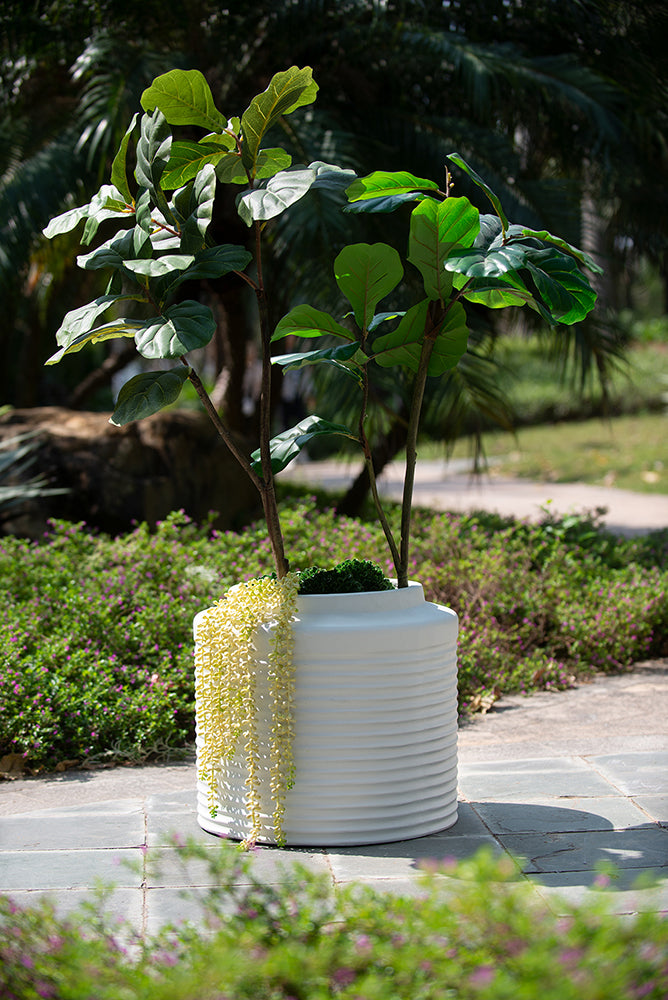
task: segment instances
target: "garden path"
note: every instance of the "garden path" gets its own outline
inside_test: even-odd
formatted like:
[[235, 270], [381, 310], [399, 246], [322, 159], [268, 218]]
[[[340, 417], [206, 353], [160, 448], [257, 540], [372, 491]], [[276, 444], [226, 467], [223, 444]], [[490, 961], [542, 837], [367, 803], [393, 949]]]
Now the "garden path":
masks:
[[[493, 469], [487, 474], [472, 476], [468, 462], [437, 460], [424, 460], [417, 463], [414, 497], [414, 505], [458, 512], [484, 510], [518, 518], [538, 519], [545, 508], [562, 515], [605, 508], [604, 523], [611, 531], [630, 535], [649, 530], [668, 527], [668, 496], [576, 483], [537, 483], [526, 480], [495, 477]], [[282, 475], [293, 481], [334, 490], [344, 490], [359, 472], [360, 464], [339, 461], [293, 463]], [[400, 501], [403, 481], [403, 463], [392, 462], [378, 479], [381, 495]]]
[[[421, 839], [379, 845], [321, 850], [260, 848], [251, 861], [260, 878], [279, 883], [295, 860], [327, 875], [335, 886], [360, 881], [385, 891], [419, 894], [420, 864], [431, 859], [466, 859], [482, 847], [517, 858], [518, 875], [557, 912], [601, 889], [600, 865], [615, 864], [618, 873], [608, 890], [611, 908], [621, 914], [647, 910], [668, 911], [668, 659], [639, 665], [632, 673], [602, 676], [567, 691], [504, 698], [489, 712], [462, 725], [459, 742], [459, 820], [453, 828]], [[196, 826], [193, 759], [178, 763], [93, 771], [73, 771], [0, 783], [0, 890], [25, 903], [47, 891], [64, 913], [89, 897], [98, 877], [117, 886], [107, 905], [111, 913], [127, 917], [138, 930], [153, 932], [164, 922], [198, 917], [198, 901], [212, 878], [201, 861], [183, 867], [176, 850], [165, 839], [170, 830], [216, 849], [221, 842]], [[457, 879], [443, 875], [445, 890], [456, 890]], [[653, 880], [654, 888], [636, 886], [640, 876]]]

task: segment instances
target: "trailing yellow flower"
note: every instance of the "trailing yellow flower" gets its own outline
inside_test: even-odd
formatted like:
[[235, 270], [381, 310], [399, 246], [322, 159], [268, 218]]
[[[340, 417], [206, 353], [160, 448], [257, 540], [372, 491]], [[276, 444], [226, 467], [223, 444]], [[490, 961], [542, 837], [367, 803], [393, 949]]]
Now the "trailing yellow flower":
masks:
[[[262, 809], [269, 814], [270, 806], [262, 801], [260, 764], [261, 754], [258, 726], [260, 691], [267, 690], [271, 709], [271, 729], [269, 743], [269, 779], [276, 843], [284, 843], [283, 826], [286, 792], [294, 783], [293, 720], [294, 678], [292, 622], [297, 610], [298, 574], [290, 573], [281, 580], [263, 578], [236, 585], [199, 620], [195, 658], [197, 722], [201, 745], [198, 751], [198, 777], [207, 783], [209, 810], [215, 815], [222, 762], [242, 753], [246, 769], [246, 806], [249, 831], [244, 844], [253, 844], [260, 834]], [[265, 625], [272, 627], [272, 639], [267, 660], [262, 660], [257, 647], [258, 629]]]

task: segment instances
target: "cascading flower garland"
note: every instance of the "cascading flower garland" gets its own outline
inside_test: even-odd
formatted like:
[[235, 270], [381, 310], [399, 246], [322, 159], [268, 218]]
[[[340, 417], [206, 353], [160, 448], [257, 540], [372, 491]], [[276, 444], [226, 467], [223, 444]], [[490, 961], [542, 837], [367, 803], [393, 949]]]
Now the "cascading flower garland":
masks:
[[[299, 574], [290, 572], [283, 579], [260, 578], [233, 586], [222, 599], [204, 613], [199, 622], [195, 655], [195, 670], [198, 732], [201, 742], [198, 754], [198, 777], [207, 783], [209, 810], [215, 816], [218, 783], [223, 761], [230, 760], [243, 748], [246, 770], [246, 803], [249, 832], [244, 843], [247, 847], [256, 841], [260, 833], [262, 808], [268, 813], [270, 809], [262, 801], [258, 725], [260, 689], [267, 691], [271, 710], [271, 728], [269, 770], [274, 833], [277, 844], [284, 843], [283, 826], [286, 792], [294, 785], [293, 721], [294, 677], [292, 622], [296, 613]], [[258, 628], [272, 625], [272, 639], [267, 660], [262, 659], [257, 647]], [[259, 674], [266, 671], [266, 682]]]

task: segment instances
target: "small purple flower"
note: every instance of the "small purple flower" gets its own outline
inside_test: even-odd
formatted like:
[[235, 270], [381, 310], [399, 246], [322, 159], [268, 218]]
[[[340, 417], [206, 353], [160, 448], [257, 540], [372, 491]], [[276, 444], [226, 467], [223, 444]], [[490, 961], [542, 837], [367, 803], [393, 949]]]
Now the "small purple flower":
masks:
[[489, 965], [483, 965], [473, 971], [469, 977], [469, 982], [472, 986], [479, 987], [483, 987], [489, 985], [494, 979], [496, 974], [494, 968]]

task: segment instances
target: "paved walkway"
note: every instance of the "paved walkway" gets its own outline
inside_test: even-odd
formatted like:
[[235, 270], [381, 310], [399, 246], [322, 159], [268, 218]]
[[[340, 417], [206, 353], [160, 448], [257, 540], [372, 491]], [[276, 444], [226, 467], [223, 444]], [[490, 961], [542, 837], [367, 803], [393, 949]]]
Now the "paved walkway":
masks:
[[[413, 501], [416, 505], [458, 512], [486, 510], [518, 518], [539, 519], [545, 507], [561, 515], [605, 508], [604, 523], [612, 531], [629, 534], [668, 527], [668, 495], [649, 494], [577, 483], [536, 483], [525, 480], [500, 478], [492, 473], [473, 477], [468, 469], [468, 462], [418, 461]], [[360, 463], [328, 461], [293, 464], [282, 475], [291, 480], [338, 490], [345, 489], [359, 472]], [[393, 462], [379, 476], [379, 490], [381, 495], [400, 501], [403, 485], [403, 463]]]
[[[459, 822], [448, 831], [419, 839], [369, 847], [324, 850], [260, 848], [251, 859], [257, 873], [271, 883], [280, 882], [295, 859], [328, 876], [336, 886], [358, 880], [392, 892], [419, 892], [420, 863], [428, 859], [467, 858], [484, 846], [519, 859], [521, 874], [555, 909], [597, 891], [597, 866], [608, 861], [618, 867], [618, 877], [610, 885], [612, 904], [619, 914], [648, 909], [668, 912], [668, 660], [640, 665], [633, 673], [597, 679], [566, 692], [505, 698], [489, 713], [463, 725], [459, 741]], [[202, 862], [183, 868], [175, 848], [166, 844], [169, 832], [195, 839], [215, 851], [221, 842], [200, 830], [196, 824], [193, 760], [178, 764], [93, 771], [71, 771], [49, 777], [20, 779], [0, 784], [0, 890], [25, 903], [44, 892], [51, 893], [64, 913], [89, 896], [98, 878], [117, 885], [107, 908], [129, 918], [137, 929], [152, 932], [165, 922], [198, 917], [198, 899], [212, 879]], [[641, 874], [654, 879], [655, 888], [634, 888]]]

